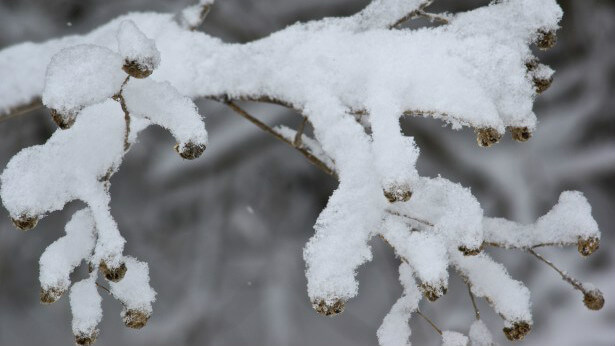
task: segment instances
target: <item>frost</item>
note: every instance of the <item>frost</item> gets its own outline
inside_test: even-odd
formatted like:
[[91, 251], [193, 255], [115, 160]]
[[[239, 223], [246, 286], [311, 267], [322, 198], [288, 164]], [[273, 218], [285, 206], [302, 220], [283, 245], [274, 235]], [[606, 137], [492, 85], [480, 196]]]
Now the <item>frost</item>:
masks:
[[117, 93], [126, 76], [121, 70], [123, 62], [119, 55], [106, 48], [92, 45], [79, 45], [69, 48], [63, 49], [52, 58], [47, 69], [44, 90], [42, 96], [43, 103], [48, 107], [58, 112], [65, 121], [69, 121], [84, 107], [101, 102]]
[[460, 333], [452, 331], [443, 331], [442, 336], [442, 346], [467, 346], [469, 341], [468, 337]]
[[470, 340], [472, 346], [495, 346], [492, 335], [486, 326], [482, 321], [483, 320], [478, 319], [473, 322], [470, 328], [469, 335]]

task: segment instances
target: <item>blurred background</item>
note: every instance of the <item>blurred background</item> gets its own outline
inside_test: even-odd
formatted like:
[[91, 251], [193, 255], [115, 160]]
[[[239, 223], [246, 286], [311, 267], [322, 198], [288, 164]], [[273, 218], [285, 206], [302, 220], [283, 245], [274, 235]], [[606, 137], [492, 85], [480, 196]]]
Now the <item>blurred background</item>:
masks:
[[[360, 269], [360, 292], [342, 315], [330, 319], [314, 313], [307, 298], [302, 248], [313, 232], [312, 225], [337, 182], [311, 165], [294, 150], [268, 136], [214, 101], [198, 100], [200, 109], [207, 119], [211, 145], [201, 159], [192, 162], [181, 160], [172, 149], [174, 142], [169, 134], [155, 127], [144, 131], [125, 159], [122, 167], [112, 180], [112, 211], [128, 244], [125, 252], [149, 263], [152, 286], [159, 292], [152, 319], [144, 329], [137, 331], [125, 328], [120, 319], [121, 304], [104, 294], [104, 313], [98, 345], [377, 345], [376, 329], [402, 291], [397, 279], [398, 260], [378, 238], [372, 241], [374, 260]], [[556, 48], [536, 54], [557, 71], [551, 88], [538, 98], [534, 108], [541, 122], [531, 141], [521, 145], [508, 138], [488, 150], [477, 147], [472, 130], [453, 131], [432, 119], [403, 119], [406, 134], [415, 136], [421, 150], [419, 173], [428, 176], [440, 175], [471, 188], [489, 216], [508, 217], [518, 222], [532, 222], [552, 207], [562, 190], [577, 189], [586, 194], [602, 232], [601, 250], [584, 260], [574, 248], [540, 250], [547, 257], [581, 280], [593, 283], [605, 293], [606, 306], [598, 313], [584, 308], [581, 294], [567, 286], [554, 271], [519, 250], [487, 250], [507, 267], [514, 278], [524, 281], [533, 294], [534, 328], [523, 345], [615, 346], [615, 255], [611, 248], [615, 238], [615, 2], [607, 0], [559, 0], [565, 12]], [[35, 230], [25, 233], [15, 230], [8, 217], [0, 218], [0, 345], [69, 345], [73, 343], [67, 297], [48, 307], [39, 303], [38, 260], [45, 247], [64, 233], [63, 226], [80, 204], [75, 203], [43, 220]], [[27, 40], [38, 41], [69, 34], [84, 33], [121, 14], [133, 11], [177, 12], [191, 3], [187, 0], [0, 0], [0, 49]], [[229, 42], [244, 42], [257, 39], [297, 21], [352, 14], [366, 5], [369, 0], [218, 0], [202, 29]], [[43, 143], [56, 128], [45, 110], [38, 110], [0, 123], [0, 168], [23, 147]], [[440, 327], [466, 333], [474, 315], [465, 285], [452, 273], [449, 293], [435, 303], [421, 302], [421, 310]], [[245, 104], [251, 112], [270, 124], [298, 125], [299, 116], [277, 106]], [[413, 345], [440, 345], [440, 338], [426, 322], [415, 316], [411, 322]], [[502, 320], [482, 301], [478, 302], [484, 319], [500, 345], [510, 345], [501, 332]], [[454, 12], [471, 9], [489, 2], [470, 0], [437, 0], [430, 10]], [[410, 26], [426, 25], [426, 21], [416, 20]]]

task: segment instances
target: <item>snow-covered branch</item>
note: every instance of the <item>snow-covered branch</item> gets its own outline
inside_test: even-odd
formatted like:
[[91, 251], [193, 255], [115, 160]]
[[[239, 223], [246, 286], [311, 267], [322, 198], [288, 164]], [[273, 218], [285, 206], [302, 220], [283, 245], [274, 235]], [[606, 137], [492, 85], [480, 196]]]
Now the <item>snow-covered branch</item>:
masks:
[[[479, 146], [492, 146], [508, 130], [516, 141], [528, 141], [537, 123], [532, 107], [535, 97], [549, 86], [554, 71], [537, 61], [531, 50], [532, 43], [542, 49], [552, 48], [562, 11], [554, 0], [511, 0], [495, 2], [468, 12], [438, 17], [425, 12], [430, 0], [375, 0], [354, 16], [294, 24], [265, 38], [245, 44], [230, 44], [195, 30], [202, 22], [214, 1], [204, 0], [178, 14], [133, 13], [116, 19], [90, 33], [37, 44], [25, 43], [0, 51], [0, 74], [11, 77], [0, 85], [0, 111], [7, 114], [40, 98], [60, 127], [45, 144], [24, 149], [13, 157], [0, 177], [2, 201], [18, 229], [29, 230], [48, 213], [62, 209], [69, 201], [80, 200], [88, 205], [66, 225], [66, 235], [50, 246], [41, 257], [41, 299], [51, 304], [70, 288], [70, 274], [84, 259], [91, 267], [90, 277], [72, 285], [70, 296], [76, 342], [87, 345], [95, 340], [102, 312], [96, 286], [98, 271], [109, 281], [109, 292], [124, 305], [123, 320], [128, 327], [142, 328], [150, 317], [155, 293], [149, 285], [149, 266], [123, 254], [125, 241], [109, 209], [109, 182], [142, 129], [153, 124], [167, 128], [177, 141], [175, 149], [183, 159], [197, 159], [206, 148], [208, 135], [202, 118], [191, 98], [208, 98], [221, 101], [250, 122], [295, 148], [324, 171], [336, 176], [340, 183], [316, 221], [315, 233], [304, 249], [308, 295], [315, 309], [328, 317], [342, 312], [347, 301], [358, 294], [357, 268], [372, 258], [369, 240], [380, 235], [402, 260], [399, 277], [405, 292], [389, 312], [377, 334], [381, 345], [409, 344], [408, 318], [417, 310], [421, 293], [432, 302], [448, 292], [449, 266], [453, 266], [469, 285], [472, 296], [484, 297], [504, 320], [504, 334], [511, 340], [523, 339], [532, 327], [529, 290], [483, 252], [484, 245], [532, 250], [536, 246], [577, 244], [583, 256], [595, 252], [601, 237], [587, 201], [580, 192], [564, 192], [553, 209], [531, 225], [521, 225], [509, 220], [485, 218], [482, 207], [469, 189], [441, 177], [421, 177], [416, 167], [420, 152], [413, 138], [401, 133], [400, 116], [417, 115], [438, 118], [455, 128], [474, 127]], [[286, 127], [271, 128], [238, 106], [236, 100], [271, 102], [296, 110], [313, 129], [314, 138]], [[395, 29], [402, 21], [423, 15], [444, 22], [439, 26], [415, 30]], [[470, 339], [459, 333], [445, 330], [441, 335], [446, 345], [465, 345]], [[471, 339], [487, 340], [479, 323], [470, 332]]]

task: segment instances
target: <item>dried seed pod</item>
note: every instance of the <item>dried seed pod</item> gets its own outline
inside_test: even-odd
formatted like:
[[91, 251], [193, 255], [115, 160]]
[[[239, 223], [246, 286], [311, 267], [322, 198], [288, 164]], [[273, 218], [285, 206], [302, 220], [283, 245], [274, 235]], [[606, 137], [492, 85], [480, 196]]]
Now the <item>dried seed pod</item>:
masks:
[[530, 131], [527, 127], [509, 127], [509, 130], [514, 140], [520, 142], [525, 142], [531, 138], [532, 137], [532, 133]]
[[66, 290], [59, 287], [51, 287], [45, 289], [41, 288], [40, 295], [40, 299], [41, 303], [46, 304], [51, 304], [55, 302], [64, 294]]
[[512, 323], [512, 327], [507, 327], [503, 328], [503, 331], [508, 340], [512, 341], [523, 340], [526, 335], [531, 331], [531, 326], [528, 322], [522, 321]]
[[482, 245], [477, 248], [469, 248], [465, 246], [460, 246], [459, 245], [458, 250], [463, 253], [464, 256], [475, 256], [479, 254], [480, 254], [483, 249], [483, 245], [481, 244]]
[[533, 57], [531, 58], [525, 62], [525, 65], [528, 72], [530, 72], [534, 71], [538, 68], [539, 64], [539, 60], [535, 57]]
[[84, 346], [89, 346], [94, 344], [98, 336], [98, 330], [96, 330], [90, 334], [81, 334], [75, 335], [75, 342], [77, 345]]
[[588, 256], [592, 254], [597, 250], [599, 249], [600, 242], [599, 238], [595, 237], [590, 237], [585, 239], [581, 238], [578, 239], [578, 252], [583, 256]]
[[141, 310], [135, 309], [124, 309], [121, 314], [123, 322], [127, 327], [135, 329], [139, 329], [145, 326], [149, 319], [151, 314]]
[[187, 143], [182, 145], [177, 143], [174, 148], [176, 152], [178, 152], [181, 157], [185, 159], [191, 160], [200, 157], [206, 148], [205, 144], [196, 144], [192, 142]]
[[538, 35], [535, 42], [539, 49], [546, 50], [551, 48], [554, 47], [557, 41], [557, 37], [554, 30], [539, 30]]
[[345, 307], [345, 301], [340, 299], [336, 300], [331, 304], [322, 299], [318, 300], [314, 300], [312, 304], [314, 309], [320, 314], [327, 316], [333, 316], [343, 312]]
[[38, 221], [38, 216], [31, 216], [26, 214], [22, 214], [19, 218], [12, 218], [12, 221], [15, 226], [19, 229], [23, 231], [27, 231], [33, 228], [37, 225]]
[[481, 128], [476, 130], [477, 136], [477, 141], [479, 146], [484, 147], [488, 147], [496, 143], [501, 139], [501, 135], [496, 129], [492, 128]]
[[133, 60], [129, 61], [130, 60], [125, 60], [122, 68], [126, 73], [132, 77], [140, 79], [145, 78], [149, 76], [153, 73], [153, 69], [149, 68], [149, 66], [155, 66], [154, 62], [147, 64], [143, 64]]
[[109, 268], [105, 262], [101, 260], [99, 267], [105, 278], [110, 281], [114, 282], [118, 282], [123, 279], [127, 270], [125, 263], [121, 263], [117, 268]]
[[393, 185], [395, 186], [390, 186], [384, 189], [383, 190], [384, 195], [390, 203], [398, 202], [399, 201], [404, 202], [408, 201], [411, 197], [412, 193], [409, 186]]
[[447, 287], [443, 284], [441, 283], [435, 286], [428, 283], [422, 283], [421, 286], [421, 290], [425, 298], [432, 302], [437, 300], [439, 298], [447, 293]]
[[584, 298], [583, 301], [586, 307], [592, 310], [599, 310], [603, 307], [605, 302], [604, 297], [601, 291], [597, 289], [594, 289], [584, 294]]
[[74, 114], [63, 114], [54, 109], [50, 109], [50, 111], [52, 119], [56, 124], [59, 128], [64, 130], [70, 128], [74, 123], [76, 119], [76, 115]]
[[534, 76], [532, 80], [536, 91], [539, 95], [540, 94], [545, 91], [551, 86], [553, 79], [552, 77], [544, 78], [536, 76]]

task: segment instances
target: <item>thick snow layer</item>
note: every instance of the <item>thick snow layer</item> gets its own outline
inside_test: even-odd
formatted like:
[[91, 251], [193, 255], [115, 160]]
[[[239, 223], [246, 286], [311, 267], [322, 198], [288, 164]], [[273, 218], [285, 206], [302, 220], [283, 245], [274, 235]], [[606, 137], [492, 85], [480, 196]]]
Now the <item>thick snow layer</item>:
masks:
[[378, 341], [381, 346], [410, 346], [411, 344], [409, 339], [411, 334], [409, 323], [410, 318], [412, 313], [418, 309], [418, 305], [421, 298], [421, 294], [413, 278], [412, 269], [406, 264], [402, 263], [399, 268], [399, 278], [403, 288], [403, 293], [402, 297], [398, 299], [384, 319], [377, 332]]
[[62, 209], [66, 203], [77, 199], [88, 203], [98, 231], [98, 238], [93, 262], [97, 263], [102, 259], [108, 260], [110, 265], [119, 264], [118, 260], [124, 246], [124, 242], [109, 211], [109, 196], [102, 181], [105, 176], [119, 167], [124, 153], [124, 140], [125, 130], [124, 115], [119, 104], [111, 100], [83, 109], [72, 128], [65, 130], [57, 130], [45, 144], [31, 147], [22, 150], [11, 159], [0, 177], [2, 185], [0, 191], [3, 203], [14, 219], [24, 215], [37, 216], [41, 217], [50, 212]]
[[473, 322], [470, 328], [468, 337], [469, 336], [472, 346], [495, 346], [491, 333], [482, 320], [478, 319]]
[[157, 68], [160, 63], [160, 54], [156, 47], [155, 41], [148, 38], [137, 28], [134, 22], [130, 20], [121, 22], [117, 36], [119, 53], [126, 62], [134, 62], [142, 66], [151, 71]]
[[180, 150], [187, 143], [207, 145], [208, 136], [202, 119], [197, 110], [196, 106], [191, 99], [181, 95], [172, 85], [167, 82], [158, 82], [148, 79], [130, 79], [121, 91], [124, 98], [127, 109], [131, 116], [144, 118], [149, 120], [153, 123], [168, 129], [173, 134], [180, 146]]
[[70, 285], [70, 274], [83, 260], [89, 258], [94, 248], [96, 237], [94, 220], [89, 209], [85, 208], [75, 213], [71, 219], [66, 225], [65, 229], [66, 235], [60, 238], [48, 246], [42, 255], [39, 261], [40, 265], [40, 272], [39, 279], [43, 290], [55, 289], [60, 292], [66, 292]]
[[467, 346], [469, 341], [468, 337], [460, 333], [452, 331], [443, 331], [442, 336], [442, 346]]
[[121, 302], [128, 309], [138, 310], [149, 315], [152, 313], [152, 304], [155, 300], [156, 292], [150, 286], [149, 268], [147, 263], [141, 262], [131, 257], [124, 257], [124, 263], [126, 264], [127, 270], [124, 278], [118, 282], [110, 282], [110, 290], [112, 295]]
[[85, 44], [63, 49], [52, 58], [47, 69], [44, 90], [42, 96], [43, 103], [48, 107], [66, 115], [74, 115], [87, 106], [101, 102], [119, 92], [126, 75], [122, 70], [123, 61], [119, 55], [106, 48], [89, 44]]
[[579, 238], [586, 239], [591, 237], [600, 238], [600, 233], [597, 224], [591, 214], [591, 207], [581, 192], [575, 191], [565, 191], [560, 195], [558, 203], [546, 214], [541, 217], [533, 224], [523, 225], [501, 218], [484, 218], [483, 225], [485, 236], [485, 241], [499, 244], [506, 247], [522, 248], [540, 245], [565, 245], [576, 244]]
[[476, 256], [464, 256], [458, 252], [452, 251], [450, 254], [451, 260], [461, 275], [465, 277], [471, 284], [471, 290], [474, 295], [478, 297], [485, 297], [489, 303], [493, 306], [494, 310], [505, 319], [506, 326], [510, 326], [515, 322], [525, 322], [531, 325], [532, 321], [530, 297], [530, 292], [522, 283], [511, 278], [503, 265], [495, 262], [489, 257], [483, 253]]
[[70, 294], [70, 304], [73, 317], [72, 324], [72, 329], [74, 334], [80, 336], [91, 336], [97, 333], [96, 327], [100, 322], [102, 318], [102, 308], [101, 304], [102, 300], [97, 290], [96, 283], [96, 275], [91, 275], [90, 277], [76, 283], [72, 286]]

